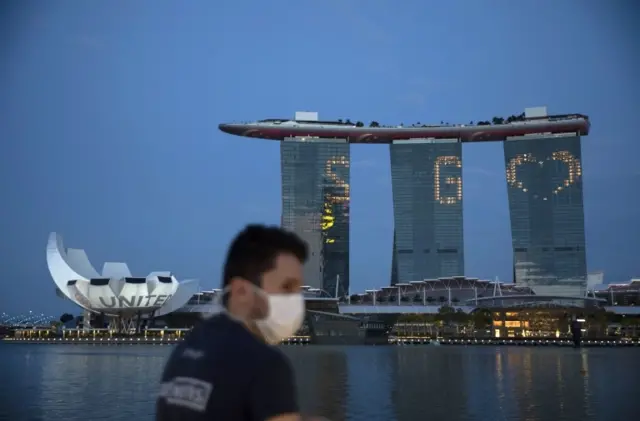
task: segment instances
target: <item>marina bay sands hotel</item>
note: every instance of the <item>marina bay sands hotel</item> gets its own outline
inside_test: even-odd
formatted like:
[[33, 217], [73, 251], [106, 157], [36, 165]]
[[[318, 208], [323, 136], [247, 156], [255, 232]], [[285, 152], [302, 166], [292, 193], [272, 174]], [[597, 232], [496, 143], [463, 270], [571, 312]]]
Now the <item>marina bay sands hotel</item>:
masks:
[[512, 238], [513, 280], [517, 285], [530, 287], [537, 295], [584, 296], [587, 277], [580, 138], [589, 134], [590, 124], [588, 117], [580, 114], [548, 115], [546, 107], [527, 108], [522, 114], [463, 125], [440, 125], [384, 126], [377, 122], [321, 121], [314, 112], [298, 112], [294, 119], [270, 119], [244, 124], [220, 124], [220, 131], [235, 135], [281, 141], [282, 203], [282, 225], [302, 236], [310, 246], [310, 259], [305, 268], [306, 283], [337, 297], [349, 293], [350, 144], [388, 144], [390, 152], [395, 230], [393, 244], [389, 246], [392, 264], [389, 284], [394, 285], [432, 279], [465, 276], [463, 234], [462, 143], [497, 141], [503, 142]]

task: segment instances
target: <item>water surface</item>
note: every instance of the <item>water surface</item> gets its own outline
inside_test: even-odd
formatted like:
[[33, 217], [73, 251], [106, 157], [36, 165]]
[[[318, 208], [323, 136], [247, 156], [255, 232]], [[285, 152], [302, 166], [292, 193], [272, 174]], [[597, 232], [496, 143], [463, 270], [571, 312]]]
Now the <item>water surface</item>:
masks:
[[[353, 347], [291, 346], [283, 348], [297, 371], [301, 403], [305, 410], [334, 420], [373, 421], [456, 420], [597, 421], [629, 421], [637, 415], [635, 396], [640, 390], [640, 350], [595, 348], [578, 350], [561, 348], [423, 346], [401, 347]], [[110, 346], [0, 344], [0, 419], [15, 421], [74, 421], [109, 420], [113, 421], [152, 420], [158, 381], [171, 346], [146, 345]]]

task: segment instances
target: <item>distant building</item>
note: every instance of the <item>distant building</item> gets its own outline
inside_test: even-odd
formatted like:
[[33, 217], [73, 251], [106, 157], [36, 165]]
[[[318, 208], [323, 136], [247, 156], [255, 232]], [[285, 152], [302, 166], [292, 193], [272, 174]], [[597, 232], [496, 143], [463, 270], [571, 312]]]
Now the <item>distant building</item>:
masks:
[[594, 296], [607, 300], [609, 306], [640, 306], [640, 277], [634, 278], [625, 283], [617, 283], [600, 285], [596, 285], [592, 291], [590, 291]]
[[47, 262], [50, 273], [57, 287], [57, 294], [67, 298], [85, 310], [85, 328], [91, 314], [100, 314], [121, 319], [113, 326], [131, 328], [134, 319], [139, 321], [141, 315], [161, 316], [182, 308], [198, 291], [198, 282], [194, 280], [180, 282], [169, 272], [153, 272], [144, 277], [132, 276], [126, 263], [104, 263], [102, 273], [98, 273], [91, 264], [84, 250], [80, 249], [66, 249], [63, 244], [62, 237], [56, 233], [50, 233], [47, 249]]
[[462, 144], [456, 139], [411, 139], [394, 141], [390, 147], [394, 218], [394, 238], [392, 262], [392, 285], [420, 280], [464, 275], [463, 210], [462, 185]]
[[548, 115], [545, 107], [527, 108], [523, 114], [466, 124], [414, 125], [384, 126], [373, 120], [369, 125], [348, 120], [321, 121], [314, 112], [298, 112], [294, 118], [273, 118], [242, 124], [219, 124], [219, 130], [233, 135], [281, 141], [283, 226], [297, 232], [309, 243], [311, 255], [305, 269], [306, 283], [336, 296], [345, 296], [349, 290], [349, 144], [390, 144], [394, 215], [391, 284], [395, 285], [439, 278], [464, 277], [463, 203], [462, 190], [462, 143], [503, 142], [504, 148], [512, 238], [514, 282], [521, 288], [530, 288], [538, 295], [584, 297], [587, 287], [580, 137], [590, 134], [589, 117], [580, 114]]
[[[587, 285], [587, 275], [582, 177], [582, 165], [580, 137], [574, 134], [562, 134], [544, 133], [537, 135], [512, 136], [503, 143], [504, 148], [514, 263], [515, 284], [532, 288], [538, 294], [576, 296], [585, 296]], [[540, 118], [547, 113], [535, 108], [535, 117]]]
[[[332, 296], [346, 296], [349, 290], [349, 252], [350, 164], [350, 147], [345, 139], [321, 138], [287, 137], [281, 142], [282, 206], [282, 226], [295, 232], [307, 242], [309, 247], [309, 258], [304, 268], [305, 281], [310, 287], [322, 289]], [[298, 113], [296, 118], [317, 119], [317, 113]]]

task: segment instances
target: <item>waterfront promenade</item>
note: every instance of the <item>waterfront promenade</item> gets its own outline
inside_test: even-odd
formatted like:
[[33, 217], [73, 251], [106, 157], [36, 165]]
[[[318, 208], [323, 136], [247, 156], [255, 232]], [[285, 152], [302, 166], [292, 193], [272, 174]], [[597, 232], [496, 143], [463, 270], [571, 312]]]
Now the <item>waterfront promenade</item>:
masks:
[[[400, 346], [417, 345], [499, 346], [556, 347], [574, 347], [573, 341], [567, 339], [549, 338], [527, 338], [513, 339], [456, 337], [442, 338], [408, 337], [390, 337], [387, 344]], [[180, 342], [184, 339], [179, 337], [147, 338], [146, 337], [133, 337], [102, 338], [81, 337], [75, 338], [4, 338], [2, 342], [9, 344], [53, 345], [83, 345], [106, 346], [155, 345], [172, 345]], [[582, 341], [581, 347], [613, 347], [617, 348], [640, 347], [640, 339], [631, 340], [603, 338], [604, 339], [589, 339]], [[310, 345], [311, 339], [308, 335], [290, 338], [282, 343], [284, 345]]]

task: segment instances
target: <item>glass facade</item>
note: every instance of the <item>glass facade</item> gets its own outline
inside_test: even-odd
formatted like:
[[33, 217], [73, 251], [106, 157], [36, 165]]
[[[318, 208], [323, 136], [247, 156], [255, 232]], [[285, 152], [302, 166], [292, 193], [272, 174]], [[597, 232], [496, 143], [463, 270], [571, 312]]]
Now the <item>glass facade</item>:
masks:
[[391, 284], [464, 275], [462, 172], [461, 144], [456, 140], [430, 140], [414, 139], [403, 141], [396, 141], [390, 147], [395, 232], [394, 236]]
[[570, 295], [584, 295], [587, 277], [583, 201], [581, 151], [580, 137], [521, 138], [504, 142], [504, 148], [514, 263], [514, 279], [516, 283], [532, 287], [537, 294]]
[[305, 268], [305, 285], [322, 289], [332, 296], [347, 296], [349, 289], [349, 220], [350, 196], [350, 145], [344, 139], [297, 138], [286, 138], [281, 144], [282, 204], [282, 227], [295, 232], [307, 242], [309, 247], [309, 258]]

